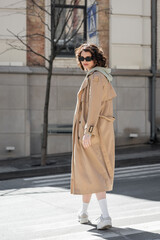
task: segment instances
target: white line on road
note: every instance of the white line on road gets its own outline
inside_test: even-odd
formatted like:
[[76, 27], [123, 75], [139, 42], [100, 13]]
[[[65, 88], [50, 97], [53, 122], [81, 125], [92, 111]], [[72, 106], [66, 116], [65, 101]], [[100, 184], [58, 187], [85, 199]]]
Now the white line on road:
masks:
[[[156, 164], [152, 165], [146, 165], [134, 166], [118, 168], [115, 169], [115, 180], [132, 179], [144, 179], [150, 177], [158, 177], [160, 174], [160, 164]], [[70, 184], [71, 173], [67, 173], [65, 174], [59, 174], [46, 176], [34, 177], [28, 178], [24, 178], [25, 181], [33, 181], [34, 184], [39, 187], [50, 186], [66, 186]]]
[[144, 174], [155, 173], [159, 173], [160, 171], [160, 170], [156, 170], [152, 171], [148, 170], [148, 171], [135, 172], [129, 173], [131, 172], [127, 173], [129, 172], [125, 173], [116, 173], [115, 176], [117, 177], [121, 177], [122, 175], [122, 177], [126, 176], [124, 177], [136, 176]]
[[27, 178], [23, 178], [23, 180], [27, 181], [39, 179], [45, 179], [54, 178], [52, 179], [57, 178], [66, 177], [72, 175], [69, 173], [65, 173], [63, 174], [59, 174], [46, 176], [34, 177]]
[[134, 176], [120, 177], [116, 177], [115, 175], [115, 180], [129, 179], [140, 179], [152, 177], [159, 177], [160, 175], [158, 174], [149, 174], [151, 175], [137, 176], [138, 175]]

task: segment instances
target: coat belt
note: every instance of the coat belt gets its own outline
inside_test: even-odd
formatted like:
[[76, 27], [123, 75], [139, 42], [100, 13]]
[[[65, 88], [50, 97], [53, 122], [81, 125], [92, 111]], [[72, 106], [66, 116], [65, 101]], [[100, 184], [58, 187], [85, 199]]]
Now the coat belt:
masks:
[[103, 115], [99, 115], [99, 117], [103, 118], [108, 121], [111, 122], [112, 122], [116, 119], [114, 117], [108, 116], [108, 117]]

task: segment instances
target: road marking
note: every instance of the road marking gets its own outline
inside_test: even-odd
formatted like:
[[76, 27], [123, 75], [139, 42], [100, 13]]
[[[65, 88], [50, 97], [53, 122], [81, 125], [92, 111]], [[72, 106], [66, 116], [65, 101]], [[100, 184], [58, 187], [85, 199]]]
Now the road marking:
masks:
[[[160, 164], [155, 164], [153, 165], [147, 165], [133, 166], [118, 168], [115, 169], [115, 175], [114, 177], [117, 182], [117, 180], [132, 179], [130, 180], [139, 179], [144, 179], [150, 177], [159, 177], [160, 175]], [[45, 176], [34, 177], [26, 178], [22, 179], [25, 181], [32, 181], [32, 183], [38, 187], [50, 186], [57, 187], [55, 186], [60, 187], [60, 186], [65, 187], [69, 187], [70, 183], [71, 174], [69, 173], [65, 173], [67, 174], [60, 174]]]
[[59, 174], [53, 175], [43, 176], [35, 177], [23, 178], [23, 180], [28, 181], [38, 179], [42, 179], [57, 178], [66, 177], [72, 175], [69, 173], [65, 173], [63, 174]]

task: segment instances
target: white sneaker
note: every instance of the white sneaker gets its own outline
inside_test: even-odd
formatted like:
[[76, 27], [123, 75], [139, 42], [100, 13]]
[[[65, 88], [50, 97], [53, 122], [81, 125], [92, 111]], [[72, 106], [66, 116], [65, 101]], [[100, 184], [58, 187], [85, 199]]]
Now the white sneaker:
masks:
[[79, 213], [78, 216], [78, 220], [81, 224], [88, 223], [88, 214], [86, 213]]
[[106, 218], [103, 218], [102, 215], [101, 215], [98, 221], [97, 225], [97, 229], [102, 230], [103, 229], [107, 229], [112, 227], [112, 222], [110, 217]]

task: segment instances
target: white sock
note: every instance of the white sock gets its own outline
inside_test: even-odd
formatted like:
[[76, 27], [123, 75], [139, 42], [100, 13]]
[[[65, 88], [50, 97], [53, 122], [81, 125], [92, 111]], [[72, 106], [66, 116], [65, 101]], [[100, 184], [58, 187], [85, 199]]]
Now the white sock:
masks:
[[88, 210], [89, 203], [87, 203], [83, 202], [81, 213], [87, 213], [87, 208]]
[[100, 208], [102, 213], [102, 217], [104, 218], [108, 218], [109, 216], [107, 204], [107, 200], [105, 199], [100, 199], [102, 200], [98, 200]]

